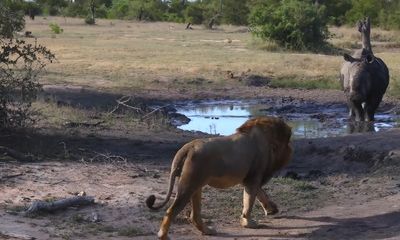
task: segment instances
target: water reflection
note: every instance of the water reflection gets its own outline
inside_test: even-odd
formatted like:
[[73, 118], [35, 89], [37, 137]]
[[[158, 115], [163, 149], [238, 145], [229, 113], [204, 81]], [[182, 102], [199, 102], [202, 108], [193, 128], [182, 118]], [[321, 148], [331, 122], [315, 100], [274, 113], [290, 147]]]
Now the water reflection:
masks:
[[375, 123], [367, 122], [349, 122], [347, 125], [348, 132], [349, 134], [356, 133], [374, 132], [375, 132], [380, 129], [377, 129], [376, 131], [374, 124]]
[[[346, 121], [347, 111], [342, 105], [340, 109], [328, 108], [330, 109], [315, 108], [315, 112], [307, 111], [307, 114], [298, 112], [281, 113], [267, 103], [260, 104], [255, 102], [213, 102], [211, 103], [202, 103], [194, 105], [183, 105], [177, 107], [178, 112], [187, 116], [191, 121], [187, 124], [180, 126], [179, 129], [194, 131], [199, 131], [212, 134], [229, 135], [235, 132], [237, 127], [241, 125], [248, 119], [252, 117], [270, 115], [278, 115], [284, 117], [292, 128], [293, 133], [295, 138], [307, 138], [328, 137], [337, 136], [360, 132], [373, 131], [377, 131], [395, 127], [396, 124], [391, 115], [377, 115], [375, 124], [360, 123], [356, 124], [351, 124]], [[301, 109], [293, 108], [297, 111], [301, 111]], [[324, 117], [314, 117], [320, 115]]]

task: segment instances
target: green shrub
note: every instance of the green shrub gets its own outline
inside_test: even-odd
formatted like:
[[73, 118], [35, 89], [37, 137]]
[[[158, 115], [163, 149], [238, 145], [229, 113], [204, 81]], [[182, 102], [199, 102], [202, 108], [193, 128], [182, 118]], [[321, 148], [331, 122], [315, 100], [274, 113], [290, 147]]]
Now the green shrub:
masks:
[[70, 3], [67, 7], [63, 8], [62, 13], [62, 15], [70, 17], [83, 17], [87, 15], [88, 13], [88, 8], [86, 5], [82, 4], [74, 3]]
[[166, 12], [166, 6], [162, 1], [152, 0], [145, 1], [139, 0], [114, 0], [108, 16], [111, 18], [128, 19], [146, 20], [153, 21], [158, 21], [163, 20], [164, 13]]
[[85, 19], [85, 23], [90, 25], [94, 25], [95, 24], [95, 20], [96, 19], [92, 18], [92, 16], [87, 16]]
[[328, 38], [329, 34], [327, 27], [327, 22], [328, 20], [325, 14], [325, 7], [323, 6], [318, 7], [309, 1], [293, 0], [282, 0], [270, 5], [270, 2], [261, 4], [252, 10], [249, 20], [252, 33], [256, 36], [266, 40], [271, 40], [286, 48], [295, 50], [318, 49], [327, 42], [324, 41]]
[[12, 38], [13, 37], [13, 33], [17, 31], [21, 31], [24, 28], [25, 24], [24, 18], [23, 11], [18, 11], [18, 9], [12, 9], [2, 3], [0, 3], [0, 37], [8, 38]]
[[203, 9], [199, 4], [190, 4], [184, 11], [185, 21], [194, 24], [201, 24], [204, 22]]
[[40, 85], [37, 76], [40, 71], [44, 68], [47, 63], [52, 61], [55, 57], [49, 50], [42, 46], [37, 44], [29, 44], [24, 41], [11, 39], [8, 40], [0, 38], [0, 63], [0, 128], [25, 127], [32, 121], [30, 108], [32, 103], [36, 98], [37, 94], [40, 89]]
[[96, 13], [95, 11], [96, 18], [107, 18], [108, 12], [108, 8], [103, 4], [101, 5], [100, 6], [96, 8]]
[[56, 23], [50, 23], [49, 26], [52, 32], [56, 34], [59, 34], [63, 32], [63, 29]]

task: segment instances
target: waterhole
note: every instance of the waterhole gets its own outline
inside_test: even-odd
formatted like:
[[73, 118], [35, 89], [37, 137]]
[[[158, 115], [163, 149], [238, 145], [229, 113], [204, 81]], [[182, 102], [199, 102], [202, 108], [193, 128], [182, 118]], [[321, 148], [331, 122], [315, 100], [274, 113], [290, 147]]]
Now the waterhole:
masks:
[[346, 119], [348, 111], [346, 105], [342, 104], [317, 104], [298, 100], [282, 98], [278, 100], [262, 100], [238, 101], [234, 100], [224, 101], [210, 101], [191, 103], [182, 103], [176, 105], [177, 112], [184, 115], [190, 119], [189, 123], [179, 126], [180, 129], [192, 131], [199, 131], [211, 134], [229, 135], [235, 132], [238, 127], [251, 117], [262, 116], [278, 116], [284, 118], [292, 128], [294, 138], [313, 138], [341, 136], [357, 132], [377, 131], [381, 131], [397, 127], [399, 126], [399, 116], [387, 113], [383, 114], [377, 113], [375, 116], [376, 120], [373, 124], [361, 123], [352, 123]]

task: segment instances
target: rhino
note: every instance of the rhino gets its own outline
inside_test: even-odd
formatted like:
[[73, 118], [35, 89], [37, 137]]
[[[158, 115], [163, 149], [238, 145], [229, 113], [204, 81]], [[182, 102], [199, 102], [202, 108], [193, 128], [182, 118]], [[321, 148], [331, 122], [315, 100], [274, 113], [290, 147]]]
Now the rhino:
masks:
[[349, 109], [349, 118], [356, 121], [374, 121], [375, 112], [378, 107], [389, 84], [389, 71], [383, 60], [375, 56], [373, 53], [370, 41], [370, 19], [366, 18], [365, 20], [358, 22], [358, 30], [361, 34], [362, 38], [362, 49], [358, 50], [351, 56], [348, 53], [343, 56], [345, 61], [342, 65], [340, 73], [340, 82], [343, 90], [346, 96]]

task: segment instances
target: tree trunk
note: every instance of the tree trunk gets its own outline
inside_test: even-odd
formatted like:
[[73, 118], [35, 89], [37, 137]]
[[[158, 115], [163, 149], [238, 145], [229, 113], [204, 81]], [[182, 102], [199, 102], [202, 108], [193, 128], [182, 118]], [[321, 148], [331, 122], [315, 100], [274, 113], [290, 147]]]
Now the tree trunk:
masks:
[[95, 5], [94, 0], [92, 0], [90, 4], [90, 9], [91, 13], [92, 23], [95, 24]]

